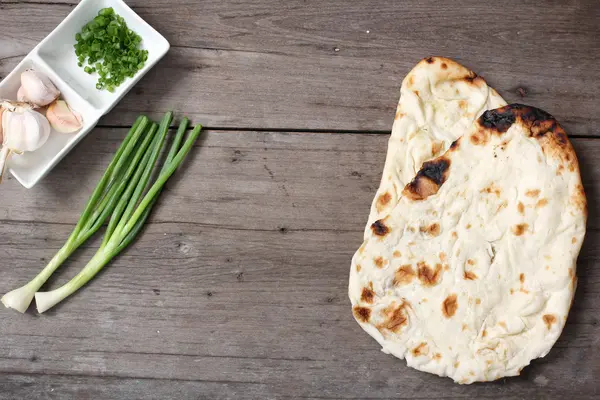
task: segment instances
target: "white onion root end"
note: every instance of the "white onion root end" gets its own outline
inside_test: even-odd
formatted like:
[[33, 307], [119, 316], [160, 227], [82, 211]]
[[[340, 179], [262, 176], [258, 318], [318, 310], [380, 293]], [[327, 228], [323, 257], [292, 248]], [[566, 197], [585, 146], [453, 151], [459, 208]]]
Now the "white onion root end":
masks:
[[1, 300], [5, 307], [15, 309], [21, 313], [25, 313], [34, 297], [37, 288], [33, 288], [29, 285], [26, 285], [5, 294], [1, 299]]

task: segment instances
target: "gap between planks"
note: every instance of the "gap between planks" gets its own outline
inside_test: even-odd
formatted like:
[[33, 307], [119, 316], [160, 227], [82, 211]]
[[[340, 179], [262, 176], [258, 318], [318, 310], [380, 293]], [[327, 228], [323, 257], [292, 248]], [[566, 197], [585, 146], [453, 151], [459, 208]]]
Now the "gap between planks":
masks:
[[[391, 130], [356, 130], [334, 129], [320, 129], [298, 128], [276, 128], [236, 127], [202, 126], [202, 130], [205, 131], [232, 132], [260, 132], [283, 133], [308, 133], [310, 134], [319, 133], [330, 134], [328, 133], [351, 134], [391, 134]], [[94, 128], [113, 129], [127, 129], [132, 126], [129, 125], [103, 124], [99, 124]], [[190, 126], [186, 129], [191, 131], [194, 127], [194, 121], [191, 121]], [[179, 125], [171, 125], [170, 129], [177, 129]], [[592, 136], [591, 137], [596, 138], [596, 136]], [[572, 137], [577, 137], [573, 135]]]
[[[276, 128], [230, 127], [208, 126], [202, 125], [202, 131], [214, 131], [226, 133], [229, 132], [260, 132], [283, 133], [289, 133], [300, 134], [304, 133], [309, 134], [348, 134], [371, 135], [390, 135], [392, 130], [357, 130], [335, 129], [320, 129], [298, 128]], [[99, 124], [94, 128], [113, 129], [127, 129], [131, 127], [127, 125]], [[574, 139], [600, 139], [600, 136], [590, 135], [568, 134], [568, 137]], [[193, 120], [186, 130], [192, 130], [194, 126]], [[172, 125], [169, 129], [177, 129], [178, 125]]]

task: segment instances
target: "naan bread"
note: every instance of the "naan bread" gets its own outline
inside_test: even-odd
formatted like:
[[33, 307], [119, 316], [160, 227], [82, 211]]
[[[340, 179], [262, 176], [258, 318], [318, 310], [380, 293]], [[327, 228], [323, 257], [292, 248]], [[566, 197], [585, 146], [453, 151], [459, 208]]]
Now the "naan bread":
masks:
[[538, 109], [515, 104], [484, 113], [443, 155], [425, 163], [410, 183], [400, 190], [398, 199], [387, 215], [370, 226], [366, 239], [352, 260], [349, 289], [354, 315], [361, 327], [377, 340], [385, 352], [407, 360], [408, 366], [442, 376], [448, 376], [460, 383], [487, 381], [518, 374], [533, 359], [545, 356], [558, 338], [565, 324], [576, 286], [576, 261], [585, 233], [587, 207], [576, 155], [564, 131], [552, 116]]
[[453, 141], [463, 134], [484, 111], [504, 106], [506, 102], [475, 73], [450, 59], [439, 57], [429, 57], [418, 63], [404, 79], [391, 136], [389, 140], [387, 156], [379, 189], [373, 201], [365, 235], [368, 235], [370, 225], [375, 221], [385, 216], [395, 205], [404, 186], [413, 178], [424, 162], [444, 153]]

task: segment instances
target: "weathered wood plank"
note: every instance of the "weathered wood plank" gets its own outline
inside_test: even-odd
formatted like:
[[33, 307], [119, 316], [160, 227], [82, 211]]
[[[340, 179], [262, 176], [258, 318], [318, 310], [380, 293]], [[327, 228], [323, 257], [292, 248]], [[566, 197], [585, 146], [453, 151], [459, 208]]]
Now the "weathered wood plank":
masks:
[[[284, 228], [290, 230], [318, 231], [334, 229], [341, 232], [353, 230], [365, 223], [372, 197], [378, 185], [385, 157], [388, 135], [251, 132], [225, 132], [211, 131], [202, 135], [196, 149], [186, 163], [184, 180], [175, 175], [167, 186], [168, 195], [161, 199], [158, 206], [160, 212], [152, 216], [155, 223], [173, 222], [198, 224], [207, 228], [215, 226], [239, 229], [272, 231]], [[23, 197], [23, 188], [11, 180], [1, 189], [3, 204], [0, 208], [0, 220], [12, 220], [75, 224], [78, 218], [77, 212], [82, 208], [125, 134], [125, 129], [96, 129], [44, 180]], [[589, 228], [600, 229], [600, 218], [592, 204], [600, 203], [600, 171], [599, 167], [600, 141], [593, 139], [574, 139], [573, 143], [580, 158], [584, 184], [590, 201]], [[78, 206], [74, 209], [65, 205], [65, 199]]]
[[212, 382], [207, 380], [202, 381], [166, 380], [108, 377], [97, 377], [70, 375], [3, 374], [0, 378], [4, 381], [0, 382], [0, 399], [10, 400], [27, 398], [38, 399], [75, 400], [89, 400], [112, 399], [120, 398], [129, 400], [146, 399], [210, 400], [231, 399], [247, 400], [260, 398], [265, 399], [273, 399], [274, 397], [264, 397], [266, 385], [250, 385], [226, 381]]
[[[385, 135], [246, 132], [212, 132], [208, 132], [180, 178], [170, 184], [141, 238], [81, 292], [45, 315], [4, 312], [0, 329], [0, 398], [40, 397], [42, 393], [50, 398], [201, 398], [245, 399], [258, 398], [384, 399], [389, 398], [516, 398], [551, 397], [592, 398], [599, 390], [600, 363], [594, 354], [599, 351], [600, 267], [598, 214], [599, 140], [574, 139], [583, 167], [590, 204], [590, 230], [578, 265], [579, 288], [565, 332], [548, 356], [524, 370], [523, 376], [495, 383], [466, 386], [408, 369], [402, 362], [380, 352], [376, 343], [354, 322], [347, 297], [347, 277], [351, 256], [361, 241], [363, 225], [382, 165], [386, 143]], [[23, 283], [57, 250], [77, 219], [77, 213], [125, 131], [121, 129], [97, 129], [39, 186], [27, 192], [12, 179], [2, 184], [0, 238], [0, 293]], [[54, 287], [70, 278], [92, 254], [98, 242], [87, 243], [48, 285]]]
[[[161, 200], [170, 205], [155, 215], [155, 222], [169, 222], [198, 223], [206, 227], [215, 226], [237, 229], [274, 230], [293, 227], [298, 230], [327, 230], [333, 228], [346, 231], [364, 223], [369, 209], [369, 200], [360, 204], [345, 198], [349, 188], [356, 192], [353, 199], [371, 197], [375, 190], [384, 160], [387, 135], [329, 135], [309, 133], [292, 134], [265, 132], [210, 132], [202, 135], [196, 150], [187, 161], [185, 179], [180, 180], [177, 174], [167, 186], [168, 195]], [[22, 197], [22, 189], [16, 182], [2, 186], [2, 197], [6, 203], [0, 210], [0, 220], [21, 220], [60, 223], [75, 223], [79, 215], [64, 204], [66, 198], [75, 204], [83, 205], [109, 162], [126, 131], [122, 129], [95, 129], [52, 173], [52, 177], [42, 182]]]
[[[173, 47], [170, 53], [102, 123], [123, 126], [139, 113], [174, 108], [189, 114], [210, 126], [233, 127], [363, 130], [389, 130], [402, 78], [420, 58], [433, 54], [456, 58], [484, 76], [509, 101], [524, 102], [544, 109], [556, 116], [572, 135], [598, 135], [599, 118], [594, 105], [598, 102], [600, 71], [597, 67], [600, 42], [595, 39], [600, 35], [600, 7], [592, 0], [579, 2], [533, 1], [483, 2], [472, 0], [459, 6], [451, 3], [415, 0], [395, 2], [373, 0], [360, 2], [334, 1], [290, 1], [264, 0], [249, 2], [215, 0], [198, 2], [182, 0], [166, 2], [145, 0], [129, 2], [137, 11], [171, 41]], [[0, 25], [4, 28], [0, 42], [0, 76], [4, 76], [32, 47], [58, 24], [71, 9], [72, 4], [0, 3]], [[525, 98], [521, 97], [518, 88], [525, 88]]]
[[[275, 399], [297, 399], [306, 398], [328, 400], [342, 398], [338, 396], [329, 397], [325, 396], [307, 397], [284, 395], [266, 395], [259, 388], [267, 385], [261, 385], [245, 386], [228, 382], [157, 380], [71, 376], [45, 376], [12, 374], [6, 376], [6, 388], [12, 391], [8, 393], [0, 393], [0, 399], [29, 398], [36, 398], [66, 400], [74, 399], [79, 400], [114, 399], [116, 395], [128, 400], [145, 399], [152, 399], [163, 400], [169, 398], [174, 398], [184, 400], [210, 400], [233, 399], [249, 400], [262, 399], [268, 400]], [[533, 395], [529, 397], [515, 394], [505, 387], [501, 388], [496, 395], [488, 397], [478, 396], [482, 399], [491, 398], [500, 398], [504, 400], [523, 400], [524, 398], [543, 399], [557, 398], [558, 394], [554, 392], [544, 392], [542, 383], [535, 384], [543, 395]], [[376, 397], [377, 400], [405, 399], [424, 400], [430, 398], [419, 395], [411, 397], [400, 390], [398, 395], [387, 397]], [[579, 400], [590, 399], [597, 399], [596, 395], [589, 395], [571, 394], [568, 398]], [[443, 395], [435, 398], [441, 400], [472, 398], [467, 394], [462, 396]], [[8, 397], [12, 392], [21, 397]], [[359, 399], [376, 399], [373, 397], [363, 397]]]

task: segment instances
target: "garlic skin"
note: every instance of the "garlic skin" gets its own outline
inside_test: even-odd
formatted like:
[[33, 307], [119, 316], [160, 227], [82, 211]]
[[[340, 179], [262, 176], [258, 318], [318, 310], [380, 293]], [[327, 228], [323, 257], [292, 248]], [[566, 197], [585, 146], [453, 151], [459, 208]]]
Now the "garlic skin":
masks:
[[1, 120], [3, 141], [0, 153], [0, 182], [5, 170], [6, 162], [12, 153], [20, 154], [27, 151], [34, 151], [41, 147], [47, 140], [51, 131], [49, 122], [43, 115], [33, 110], [31, 105], [26, 103], [3, 101], [0, 105], [2, 112]]
[[82, 126], [82, 119], [80, 115], [72, 110], [64, 100], [58, 100], [54, 102], [47, 108], [46, 117], [53, 129], [61, 133], [72, 133], [78, 131]]
[[45, 75], [32, 69], [28, 69], [21, 73], [21, 89], [20, 89], [22, 100], [29, 102], [38, 107], [42, 107], [51, 103], [59, 97], [60, 93], [50, 79]]
[[4, 142], [3, 141], [3, 136], [2, 121], [2, 117], [4, 110], [1, 106], [0, 109], [0, 143]]
[[17, 101], [22, 102], [26, 102], [28, 101], [25, 95], [25, 93], [23, 87], [24, 86], [20, 86], [20, 87], [17, 93]]

